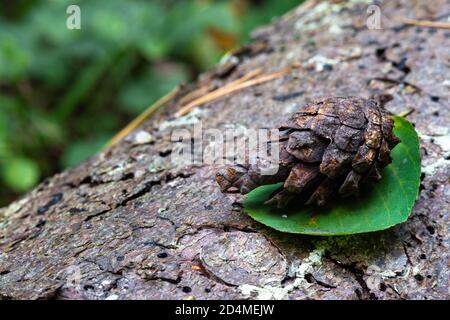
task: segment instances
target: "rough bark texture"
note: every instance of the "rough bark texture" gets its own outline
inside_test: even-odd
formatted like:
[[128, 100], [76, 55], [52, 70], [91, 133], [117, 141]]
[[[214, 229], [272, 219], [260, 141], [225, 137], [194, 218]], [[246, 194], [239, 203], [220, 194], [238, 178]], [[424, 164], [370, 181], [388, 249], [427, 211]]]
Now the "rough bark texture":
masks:
[[[432, 20], [448, 16], [450, 5], [449, 1], [386, 1], [381, 6], [383, 30], [369, 30], [365, 26], [367, 3], [322, 3], [308, 9], [300, 7], [269, 26], [254, 32], [254, 44], [236, 54], [239, 62], [231, 69], [221, 66], [200, 78], [196, 86], [218, 87], [258, 67], [271, 71], [295, 63], [302, 64], [286, 76], [243, 90], [201, 107], [182, 118], [174, 119], [172, 115], [180, 106], [180, 99], [192, 89], [186, 88], [163, 110], [141, 128], [154, 136], [154, 143], [133, 144], [133, 136], [75, 168], [46, 180], [32, 192], [3, 210], [3, 221], [0, 226], [0, 297], [24, 299], [50, 298], [119, 299], [218, 299], [251, 298], [308, 299], [448, 299], [448, 219], [450, 202], [449, 63], [450, 31], [418, 28], [393, 22], [392, 17], [397, 15]], [[398, 113], [414, 107], [415, 111], [408, 117], [416, 126], [421, 138], [424, 172], [420, 196], [408, 221], [386, 231], [360, 235], [324, 238], [282, 234], [255, 223], [242, 212], [241, 198], [221, 193], [214, 180], [213, 168], [205, 164], [179, 168], [170, 162], [170, 133], [174, 127], [188, 127], [201, 120], [205, 128], [248, 127], [275, 127], [291, 112], [312, 99], [352, 95], [368, 97], [380, 93], [391, 94], [395, 98], [385, 106], [391, 112]]]

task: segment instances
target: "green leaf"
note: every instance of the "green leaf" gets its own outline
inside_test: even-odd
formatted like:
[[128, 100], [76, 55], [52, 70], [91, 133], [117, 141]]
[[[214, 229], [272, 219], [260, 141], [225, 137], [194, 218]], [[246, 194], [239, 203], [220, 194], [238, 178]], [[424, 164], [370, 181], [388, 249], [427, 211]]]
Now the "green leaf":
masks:
[[5, 164], [3, 170], [3, 177], [6, 184], [12, 189], [18, 192], [23, 192], [34, 186], [38, 182], [39, 178], [39, 168], [37, 164], [33, 161], [28, 159], [19, 157], [9, 159]]
[[172, 64], [165, 67], [171, 71], [169, 72], [161, 72], [155, 71], [145, 72], [141, 75], [137, 76], [124, 87], [120, 95], [119, 100], [122, 105], [121, 107], [123, 111], [134, 115], [139, 114], [144, 111], [147, 106], [151, 104], [162, 96], [166, 94], [180, 83], [188, 78], [187, 71], [180, 65]]
[[394, 116], [395, 125], [394, 132], [402, 141], [390, 152], [394, 162], [382, 170], [383, 178], [377, 183], [370, 183], [364, 186], [360, 198], [350, 198], [338, 200], [328, 208], [320, 209], [310, 206], [282, 209], [277, 209], [271, 206], [264, 205], [264, 201], [268, 199], [272, 192], [278, 188], [280, 184], [259, 187], [248, 194], [244, 202], [244, 210], [255, 220], [277, 230], [284, 232], [314, 235], [342, 235], [369, 232], [386, 229], [397, 224], [405, 222], [408, 218], [418, 194], [421, 173], [420, 164], [419, 141], [418, 136], [412, 124], [402, 117]]
[[21, 48], [16, 39], [12, 36], [4, 33], [0, 33], [0, 78], [2, 78], [2, 81], [9, 81], [13, 82], [18, 79], [24, 74], [30, 63], [30, 56]]
[[100, 150], [106, 143], [110, 138], [110, 136], [105, 134], [100, 135], [87, 140], [82, 140], [73, 142], [64, 152], [62, 159], [63, 165], [66, 167], [72, 167], [78, 164], [93, 155]]

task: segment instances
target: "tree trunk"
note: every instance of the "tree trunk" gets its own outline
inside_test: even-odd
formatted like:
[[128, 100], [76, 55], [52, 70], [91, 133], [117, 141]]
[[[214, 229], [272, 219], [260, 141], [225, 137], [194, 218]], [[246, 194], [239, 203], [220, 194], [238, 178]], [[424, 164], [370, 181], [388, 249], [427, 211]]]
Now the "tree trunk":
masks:
[[[395, 15], [426, 20], [439, 20], [449, 15], [449, 1], [394, 0], [381, 3], [381, 29], [369, 29], [365, 24], [368, 17], [376, 28], [376, 14], [367, 15], [368, 4], [364, 1], [306, 3], [271, 24], [255, 31], [253, 44], [238, 51], [223, 64], [200, 78], [194, 86], [183, 88], [168, 104], [138, 130], [150, 133], [154, 140], [146, 143], [134, 133], [116, 145], [74, 168], [48, 179], [22, 199], [3, 209], [3, 220], [0, 225], [0, 297], [19, 299], [55, 298], [106, 299], [193, 299], [448, 299], [448, 220], [450, 201], [450, 137], [449, 132], [450, 66], [449, 62], [450, 30], [421, 28], [396, 22]], [[386, 93], [394, 97], [385, 107], [395, 114], [415, 109], [407, 118], [414, 123], [421, 137], [423, 176], [420, 195], [408, 222], [385, 231], [359, 235], [332, 237], [314, 237], [279, 233], [253, 221], [242, 211], [242, 196], [221, 193], [214, 179], [215, 168], [207, 164], [177, 165], [171, 161], [171, 134], [174, 128], [190, 128], [201, 121], [204, 129], [276, 127], [287, 115], [300, 106], [316, 98], [355, 95], [367, 97]], [[248, 87], [201, 106], [184, 117], [174, 117], [189, 93], [198, 88], [218, 88], [258, 68], [266, 72], [276, 71], [289, 66], [287, 74], [257, 85]]]

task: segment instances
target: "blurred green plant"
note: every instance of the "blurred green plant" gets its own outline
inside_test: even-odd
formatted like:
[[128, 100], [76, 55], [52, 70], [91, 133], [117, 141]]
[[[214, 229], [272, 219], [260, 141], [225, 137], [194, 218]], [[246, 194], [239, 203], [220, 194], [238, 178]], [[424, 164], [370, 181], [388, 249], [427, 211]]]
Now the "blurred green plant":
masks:
[[[43, 178], [68, 166], [73, 166], [94, 153], [117, 131], [139, 113], [182, 81], [188, 81], [217, 62], [226, 51], [249, 39], [249, 31], [260, 24], [269, 22], [271, 18], [287, 11], [302, 1], [253, 0], [233, 1], [140, 1], [104, 0], [68, 1], [17, 0], [19, 1], [0, 1], [0, 207], [32, 187]], [[66, 29], [67, 6], [75, 3], [81, 7], [81, 30]]]

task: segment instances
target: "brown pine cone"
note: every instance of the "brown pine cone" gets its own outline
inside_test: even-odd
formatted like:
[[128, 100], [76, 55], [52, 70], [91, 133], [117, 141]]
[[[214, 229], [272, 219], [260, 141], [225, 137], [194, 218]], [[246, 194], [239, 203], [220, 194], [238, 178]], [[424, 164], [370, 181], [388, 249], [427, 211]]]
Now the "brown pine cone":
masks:
[[356, 97], [336, 97], [308, 104], [290, 117], [279, 129], [280, 134], [279, 169], [275, 175], [261, 175], [257, 166], [244, 164], [234, 165], [216, 173], [216, 179], [223, 193], [237, 191], [244, 194], [261, 185], [284, 182], [283, 186], [266, 203], [275, 204], [280, 208], [285, 207], [288, 202], [292, 200], [323, 206], [332, 198], [338, 196], [345, 197], [359, 194], [359, 186], [367, 180], [381, 180], [380, 170], [391, 163], [390, 151], [401, 141], [393, 134], [393, 121], [376, 100]]

